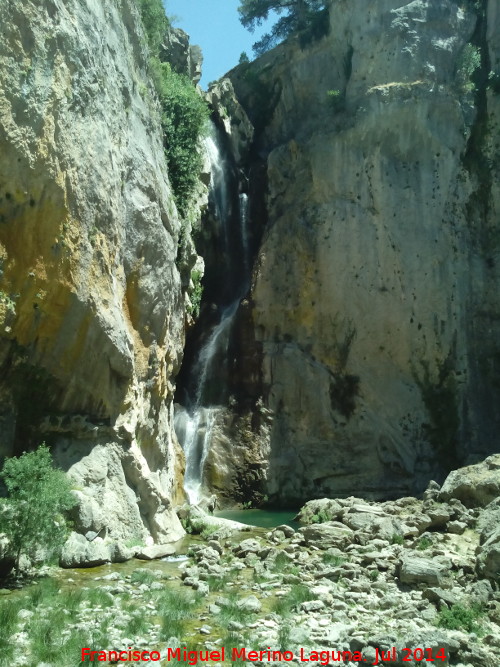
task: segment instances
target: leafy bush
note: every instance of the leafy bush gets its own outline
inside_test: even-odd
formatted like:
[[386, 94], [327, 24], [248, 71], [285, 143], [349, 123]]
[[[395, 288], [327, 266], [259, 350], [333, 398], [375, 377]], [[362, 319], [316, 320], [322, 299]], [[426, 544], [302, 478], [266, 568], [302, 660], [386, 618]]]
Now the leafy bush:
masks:
[[333, 90], [328, 90], [326, 94], [327, 96], [327, 100], [328, 104], [333, 112], [337, 112], [342, 110], [344, 105], [344, 97], [339, 89]]
[[190, 312], [195, 318], [199, 316], [201, 302], [203, 293], [202, 276], [203, 278], [201, 271], [193, 270], [191, 274], [191, 279], [193, 286], [192, 290], [190, 294], [190, 299], [191, 303]]
[[475, 86], [472, 77], [481, 64], [481, 53], [479, 48], [469, 43], [465, 45], [460, 58], [457, 70], [457, 78], [460, 89], [466, 92], [474, 92]]
[[142, 21], [147, 35], [149, 47], [152, 54], [157, 55], [159, 52], [165, 34], [169, 26], [169, 22], [163, 5], [162, 0], [139, 0]]
[[439, 627], [452, 630], [464, 630], [471, 633], [482, 634], [482, 628], [477, 622], [484, 614], [482, 607], [479, 605], [473, 605], [469, 607], [465, 607], [459, 604], [455, 604], [449, 609], [441, 609], [439, 613], [437, 623]]
[[199, 140], [207, 124], [208, 116], [208, 108], [189, 78], [173, 71], [170, 64], [161, 61], [160, 52], [162, 41], [169, 24], [161, 0], [139, 0], [141, 15], [148, 41], [151, 56], [149, 62], [150, 74], [161, 104], [162, 112], [161, 122], [164, 135], [164, 149], [169, 171], [169, 175], [177, 205], [181, 215], [186, 216], [202, 165], [201, 155], [198, 149]]
[[39, 547], [53, 553], [61, 547], [66, 537], [67, 525], [61, 513], [76, 504], [70, 490], [70, 484], [63, 472], [53, 468], [51, 455], [49, 450], [44, 444], [35, 451], [24, 454], [18, 458], [7, 459], [0, 474], [4, 481], [9, 495], [0, 501], [0, 531], [6, 535], [9, 541], [7, 556], [14, 557], [16, 570], [19, 568], [19, 560], [23, 553], [32, 559]]
[[311, 518], [310, 523], [313, 524], [318, 524], [327, 522], [331, 520], [329, 516], [327, 511], [321, 508], [317, 513], [312, 515]]
[[432, 540], [429, 538], [425, 536], [421, 538], [417, 544], [417, 549], [420, 550], [425, 550], [431, 547], [433, 544]]
[[202, 159], [198, 146], [200, 138], [206, 130], [208, 118], [208, 108], [188, 77], [174, 73], [168, 63], [161, 63], [158, 59], [154, 59], [154, 78], [162, 109], [162, 126], [164, 134], [164, 145], [170, 178], [178, 207], [182, 215], [186, 215], [202, 166]]

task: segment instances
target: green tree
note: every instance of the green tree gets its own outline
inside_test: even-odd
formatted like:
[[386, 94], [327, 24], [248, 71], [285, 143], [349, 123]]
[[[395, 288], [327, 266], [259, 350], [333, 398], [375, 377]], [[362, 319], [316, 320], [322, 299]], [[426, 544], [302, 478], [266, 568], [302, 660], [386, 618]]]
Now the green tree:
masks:
[[252, 32], [267, 19], [272, 12], [276, 13], [279, 17], [270, 32], [266, 34], [252, 46], [256, 55], [260, 55], [291, 35], [301, 34], [307, 39], [321, 36], [327, 32], [327, 7], [329, 3], [324, 0], [241, 0], [238, 10], [241, 24]]
[[46, 445], [42, 444], [36, 451], [25, 453], [19, 457], [7, 459], [0, 474], [8, 491], [8, 497], [0, 500], [0, 533], [4, 533], [8, 539], [8, 550], [6, 555], [14, 558], [16, 571], [19, 567], [19, 561], [22, 554], [32, 558], [39, 547], [53, 553], [62, 546], [67, 534], [67, 524], [61, 512], [71, 508], [75, 503], [69, 481], [62, 471], [54, 469], [50, 452]]

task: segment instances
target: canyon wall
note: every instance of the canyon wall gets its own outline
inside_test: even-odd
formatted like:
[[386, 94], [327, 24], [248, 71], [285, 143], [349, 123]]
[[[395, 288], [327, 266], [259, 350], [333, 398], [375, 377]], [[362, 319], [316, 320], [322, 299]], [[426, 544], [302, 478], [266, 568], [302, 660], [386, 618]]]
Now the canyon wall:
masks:
[[[241, 307], [234, 345], [238, 353], [233, 389], [239, 407], [228, 414], [206, 465], [218, 492], [253, 487], [257, 498], [291, 504], [316, 496], [361, 494], [375, 499], [420, 492], [431, 478], [439, 479], [450, 469], [498, 450], [500, 388], [498, 227], [499, 45], [499, 12], [494, 3], [458, 3], [451, 0], [340, 0], [331, 4], [329, 35], [306, 45], [292, 39], [251, 64], [240, 66], [228, 74], [238, 100], [256, 128], [255, 140], [240, 165], [268, 184], [264, 202], [254, 202], [251, 225], [257, 230], [267, 216], [249, 297]], [[239, 128], [234, 123], [228, 130], [235, 136]]]
[[74, 518], [75, 530], [119, 542], [164, 542], [184, 534], [171, 503], [181, 498], [182, 455], [172, 432], [172, 398], [184, 340], [185, 299], [176, 262], [180, 225], [170, 186], [162, 143], [159, 106], [147, 72], [148, 52], [135, 0], [57, 0], [27, 1], [3, 0], [0, 11], [0, 454], [16, 454], [45, 440], [51, 445], [56, 461], [71, 475], [79, 501]]

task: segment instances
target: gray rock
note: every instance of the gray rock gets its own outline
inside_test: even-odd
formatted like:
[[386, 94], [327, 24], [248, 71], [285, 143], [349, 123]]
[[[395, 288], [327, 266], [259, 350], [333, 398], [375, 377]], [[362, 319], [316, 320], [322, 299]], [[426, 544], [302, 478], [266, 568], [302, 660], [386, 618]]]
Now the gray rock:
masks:
[[500, 574], [500, 527], [497, 527], [493, 533], [490, 533], [488, 539], [478, 548], [477, 555], [477, 570], [480, 575], [489, 578], [493, 580], [498, 581]]
[[125, 546], [122, 542], [113, 542], [110, 547], [111, 561], [116, 563], [120, 563], [125, 562], [133, 558], [138, 548], [129, 548]]
[[152, 560], [161, 558], [175, 554], [176, 550], [175, 546], [172, 544], [158, 544], [140, 548], [136, 553], [136, 557], [143, 560]]
[[[0, 68], [0, 107], [2, 111], [0, 157], [2, 236], [0, 247], [2, 289], [21, 281], [13, 322], [5, 321], [5, 304], [0, 302], [1, 359], [13, 354], [13, 342], [22, 340], [27, 349], [44, 340], [27, 368], [16, 368], [16, 387], [27, 387], [43, 372], [47, 380], [37, 419], [37, 440], [50, 439], [56, 464], [70, 475], [78, 502], [71, 517], [77, 533], [95, 532], [104, 539], [125, 542], [132, 535], [154, 536], [159, 543], [185, 534], [172, 508], [171, 497], [178, 489], [179, 456], [172, 426], [173, 383], [183, 351], [185, 314], [181, 279], [176, 264], [181, 223], [175, 207], [164, 153], [160, 114], [150, 112], [154, 93], [148, 73], [148, 51], [140, 45], [145, 37], [139, 13], [132, 5], [108, 4], [105, 16], [98, 2], [68, 6], [48, 0], [35, 3], [2, 4], [0, 61], [15, 63], [15, 69]], [[0, 393], [10, 415], [18, 414], [21, 392], [12, 392], [13, 377], [1, 372]], [[37, 258], [10, 240], [18, 223], [25, 225]], [[2, 421], [2, 455], [10, 453], [14, 431]], [[25, 48], [29, 48], [31, 84], [22, 83]], [[57, 125], [57, 140], [50, 139], [41, 153], [47, 122]], [[45, 41], [57, 33], [58, 44], [47, 50]], [[102, 49], [97, 53], [92, 35], [102, 37]], [[19, 199], [7, 203], [6, 193], [19, 193]], [[50, 330], [42, 334], [42, 320], [51, 322]], [[51, 84], [41, 83], [49, 69]], [[29, 33], [29, 46], [18, 37]], [[117, 126], [122, 140], [114, 140]], [[29, 187], [23, 184], [29, 171]]]
[[398, 573], [401, 584], [412, 585], [428, 584], [427, 585], [440, 587], [444, 581], [444, 567], [432, 559], [428, 559], [414, 556], [412, 554], [403, 556], [399, 564]]
[[430, 500], [434, 501], [438, 500], [439, 493], [441, 488], [439, 484], [432, 479], [428, 484], [428, 485], [423, 495], [424, 501], [430, 501]]
[[170, 26], [164, 37], [162, 45], [163, 58], [172, 65], [173, 69], [178, 73], [188, 76], [194, 83], [198, 83], [201, 77], [201, 71], [203, 59], [202, 53], [200, 47], [189, 43], [189, 35], [179, 28], [174, 28]]
[[294, 536], [295, 532], [295, 530], [290, 526], [286, 524], [282, 524], [278, 526], [277, 526], [275, 530], [279, 530], [280, 531], [284, 534], [286, 538], [290, 538]]
[[245, 557], [249, 554], [256, 554], [262, 549], [263, 545], [260, 541], [250, 538], [243, 541], [234, 547], [233, 548], [233, 553], [237, 556], [241, 558]]
[[65, 568], [80, 567], [91, 567], [104, 564], [111, 561], [111, 546], [107, 544], [99, 537], [90, 542], [81, 534], [73, 532], [64, 545], [62, 551], [60, 559], [60, 565]]
[[218, 541], [214, 540], [209, 540], [208, 542], [208, 546], [216, 551], [221, 555], [222, 555], [223, 551], [223, 549], [221, 545]]
[[313, 524], [300, 528], [297, 532], [301, 534], [307, 546], [314, 546], [325, 550], [333, 547], [343, 549], [354, 540], [355, 534], [350, 528], [339, 522], [330, 522], [321, 524]]
[[321, 600], [313, 600], [309, 601], [306, 601], [300, 604], [300, 610], [306, 613], [310, 613], [322, 610], [325, 608], [325, 603]]
[[494, 592], [491, 583], [487, 580], [481, 580], [472, 583], [468, 589], [466, 595], [468, 600], [473, 604], [486, 605], [493, 596]]
[[428, 588], [422, 592], [422, 597], [428, 600], [434, 604], [439, 605], [442, 601], [449, 605], [455, 605], [458, 601], [458, 597], [450, 591], [445, 589], [439, 588]]
[[452, 521], [448, 522], [447, 526], [447, 530], [449, 533], [461, 535], [464, 533], [467, 528], [467, 523], [466, 523], [462, 521], [454, 520], [456, 521]]
[[238, 622], [234, 621], [230, 621], [228, 625], [228, 630], [233, 631], [239, 631], [243, 630], [245, 626], [242, 624]]
[[257, 613], [261, 611], [262, 607], [261, 603], [256, 596], [252, 595], [251, 596], [245, 597], [237, 601], [236, 605], [239, 609], [247, 611], [251, 613]]
[[423, 509], [430, 520], [430, 525], [426, 528], [443, 529], [451, 517], [452, 511], [447, 505], [440, 503], [433, 503], [424, 503]]
[[496, 530], [500, 524], [500, 497], [490, 503], [483, 509], [480, 512], [477, 521], [477, 528], [480, 532], [481, 536], [481, 543], [484, 543]]
[[496, 454], [487, 458], [481, 463], [458, 469], [449, 474], [440, 491], [440, 499], [445, 501], [451, 498], [457, 498], [467, 507], [484, 507], [500, 496], [500, 454]]
[[319, 517], [324, 521], [326, 520], [331, 521], [338, 519], [342, 513], [343, 509], [342, 505], [334, 499], [322, 498], [309, 501], [303, 506], [295, 518], [298, 521], [302, 524], [307, 524], [316, 523]]

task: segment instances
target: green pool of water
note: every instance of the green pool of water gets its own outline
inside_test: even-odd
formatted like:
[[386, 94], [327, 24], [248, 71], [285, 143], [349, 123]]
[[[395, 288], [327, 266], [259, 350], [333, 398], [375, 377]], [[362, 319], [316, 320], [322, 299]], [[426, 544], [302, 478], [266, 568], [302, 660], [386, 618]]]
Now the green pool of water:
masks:
[[286, 524], [296, 529], [299, 527], [299, 523], [293, 520], [297, 513], [297, 510], [272, 510], [250, 509], [245, 510], [241, 509], [233, 509], [229, 510], [223, 510], [215, 512], [215, 516], [240, 522], [246, 524], [266, 528], [273, 528], [282, 524]]

